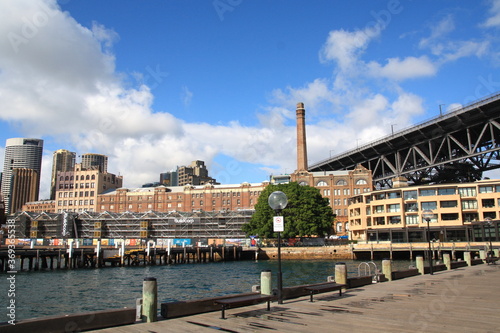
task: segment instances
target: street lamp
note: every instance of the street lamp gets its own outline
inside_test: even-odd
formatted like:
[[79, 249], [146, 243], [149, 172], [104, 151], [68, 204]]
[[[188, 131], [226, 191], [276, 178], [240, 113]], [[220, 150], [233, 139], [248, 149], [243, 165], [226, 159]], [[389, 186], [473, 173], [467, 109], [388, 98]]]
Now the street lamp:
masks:
[[278, 233], [278, 279], [277, 283], [278, 291], [278, 304], [283, 304], [282, 295], [282, 280], [281, 257], [281, 232], [284, 231], [284, 221], [282, 216], [279, 216], [282, 210], [287, 206], [288, 200], [286, 194], [280, 191], [275, 191], [270, 194], [268, 199], [268, 203], [271, 208], [275, 211], [275, 216], [273, 220], [273, 231]]
[[422, 217], [427, 223], [427, 235], [429, 250], [429, 269], [430, 275], [433, 275], [432, 252], [431, 242], [430, 235], [430, 227], [429, 223], [430, 221], [434, 216], [434, 214], [432, 210], [424, 210], [422, 213]]
[[[489, 244], [490, 242], [488, 254], [489, 257], [493, 257], [494, 255], [492, 246], [492, 242], [491, 238], [492, 238], [491, 232], [491, 228], [493, 227], [492, 219], [490, 217], [486, 217], [484, 220], [484, 221], [488, 226], [490, 230], [489, 231]], [[494, 232], [493, 232], [494, 234], [496, 233]]]

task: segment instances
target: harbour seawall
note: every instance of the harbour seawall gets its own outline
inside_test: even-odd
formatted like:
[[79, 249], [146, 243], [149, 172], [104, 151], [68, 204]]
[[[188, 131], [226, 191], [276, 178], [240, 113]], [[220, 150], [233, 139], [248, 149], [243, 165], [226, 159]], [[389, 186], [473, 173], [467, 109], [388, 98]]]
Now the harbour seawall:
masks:
[[[316, 259], [321, 260], [330, 259], [334, 260], [355, 259], [351, 247], [348, 245], [342, 245], [338, 246], [330, 246], [308, 247], [281, 247], [281, 260], [307, 260]], [[258, 259], [263, 260], [270, 260], [278, 258], [278, 247], [267, 247], [259, 250]]]

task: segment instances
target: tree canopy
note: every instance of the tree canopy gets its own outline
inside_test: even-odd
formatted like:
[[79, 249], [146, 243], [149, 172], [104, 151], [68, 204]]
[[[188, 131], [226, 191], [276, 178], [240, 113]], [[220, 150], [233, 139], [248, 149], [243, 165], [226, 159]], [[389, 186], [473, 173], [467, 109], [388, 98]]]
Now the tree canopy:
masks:
[[269, 185], [263, 190], [255, 207], [255, 212], [251, 218], [249, 223], [243, 226], [243, 231], [249, 235], [256, 235], [260, 237], [272, 238], [278, 236], [273, 231], [273, 217], [275, 213], [268, 203], [268, 199], [270, 194], [275, 191], [282, 191], [287, 195], [288, 203], [286, 207], [281, 213], [284, 218], [284, 230], [282, 233], [283, 237], [325, 236], [331, 232], [334, 215], [332, 210], [328, 203], [328, 199], [322, 197], [319, 190], [313, 187], [307, 186], [302, 186], [295, 182], [292, 182], [287, 184]]

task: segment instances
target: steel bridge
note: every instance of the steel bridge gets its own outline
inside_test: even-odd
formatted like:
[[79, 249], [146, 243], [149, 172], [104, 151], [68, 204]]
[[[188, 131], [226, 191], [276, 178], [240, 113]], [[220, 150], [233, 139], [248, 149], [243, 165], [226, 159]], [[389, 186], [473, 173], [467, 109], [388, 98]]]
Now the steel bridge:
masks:
[[360, 164], [372, 171], [374, 183], [380, 186], [391, 186], [393, 177], [402, 176], [407, 178], [410, 184], [420, 184], [445, 182], [447, 177], [464, 181], [472, 181], [480, 179], [484, 171], [500, 168], [500, 92], [493, 95], [414, 126], [394, 133], [381, 139], [319, 162], [310, 166], [309, 171], [351, 170]]

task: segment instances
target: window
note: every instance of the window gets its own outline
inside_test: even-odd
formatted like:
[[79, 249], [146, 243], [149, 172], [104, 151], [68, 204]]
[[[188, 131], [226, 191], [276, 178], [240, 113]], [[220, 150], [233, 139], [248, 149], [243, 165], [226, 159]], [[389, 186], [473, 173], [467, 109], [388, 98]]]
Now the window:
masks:
[[404, 200], [413, 200], [417, 199], [417, 191], [404, 191]]
[[320, 187], [321, 186], [328, 186], [328, 184], [324, 181], [319, 181], [316, 186]]
[[347, 184], [348, 183], [344, 180], [341, 180], [337, 181], [336, 185], [339, 186], [346, 186]]
[[390, 199], [401, 198], [401, 193], [399, 192], [391, 192], [387, 194], [387, 198]]
[[461, 197], [474, 197], [477, 195], [476, 188], [472, 187], [466, 187], [462, 188], [459, 188], [459, 193]]
[[480, 186], [479, 188], [479, 192], [482, 193], [493, 193], [493, 186]]
[[463, 201], [462, 202], [462, 208], [463, 210], [472, 209], [476, 209], [478, 208], [477, 201], [475, 200], [465, 200]]
[[350, 195], [350, 189], [344, 189], [343, 194], [346, 195]]
[[375, 206], [374, 209], [374, 213], [384, 213], [384, 206], [382, 205], [377, 205], [379, 206]]
[[336, 225], [336, 230], [338, 233], [342, 232], [342, 222], [337, 222]]
[[482, 207], [485, 208], [491, 208], [495, 207], [495, 200], [493, 199], [482, 199]]
[[420, 189], [420, 196], [432, 196], [436, 195], [436, 190], [434, 189]]
[[458, 206], [458, 204], [456, 200], [452, 200], [454, 201], [441, 201], [440, 203], [440, 207], [443, 208], [453, 208]]
[[358, 185], [366, 185], [367, 183], [368, 182], [364, 179], [361, 179], [357, 180], [355, 184]]
[[455, 188], [441, 188], [439, 189], [438, 190], [438, 195], [452, 195], [456, 194], [456, 192]]
[[388, 217], [390, 225], [391, 224], [400, 224], [401, 222], [401, 217], [399, 216], [391, 216], [389, 217]]
[[346, 232], [349, 231], [349, 223], [347, 222], [345, 222], [345, 227], [344, 227]]
[[457, 213], [448, 213], [446, 214], [441, 214], [441, 219], [444, 221], [454, 221], [458, 220], [459, 216], [459, 214]]
[[405, 204], [405, 211], [408, 212], [416, 212], [418, 211], [418, 207], [417, 203], [407, 203], [409, 204]]
[[388, 210], [386, 211], [391, 212], [400, 212], [400, 204], [390, 204], [389, 206], [388, 204]]
[[434, 202], [422, 202], [421, 205], [421, 209], [424, 210], [435, 210], [437, 207], [437, 202], [433, 201]]
[[418, 216], [419, 215], [410, 215], [406, 216], [406, 224], [409, 225], [414, 225], [419, 223]]

